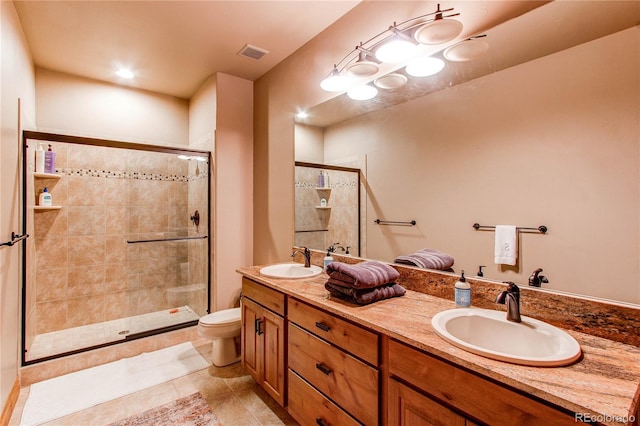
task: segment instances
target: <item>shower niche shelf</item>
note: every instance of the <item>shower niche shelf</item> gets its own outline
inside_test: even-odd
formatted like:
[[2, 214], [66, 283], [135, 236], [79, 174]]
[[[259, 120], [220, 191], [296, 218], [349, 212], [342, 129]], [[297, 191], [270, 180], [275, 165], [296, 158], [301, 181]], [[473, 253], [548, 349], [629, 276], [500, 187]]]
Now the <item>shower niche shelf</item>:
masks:
[[33, 207], [34, 211], [38, 212], [39, 211], [44, 211], [59, 210], [63, 207], [61, 206], [57, 206], [53, 205], [55, 206], [35, 206]]
[[62, 175], [54, 173], [34, 172], [33, 174], [35, 178], [46, 179], [60, 179]]

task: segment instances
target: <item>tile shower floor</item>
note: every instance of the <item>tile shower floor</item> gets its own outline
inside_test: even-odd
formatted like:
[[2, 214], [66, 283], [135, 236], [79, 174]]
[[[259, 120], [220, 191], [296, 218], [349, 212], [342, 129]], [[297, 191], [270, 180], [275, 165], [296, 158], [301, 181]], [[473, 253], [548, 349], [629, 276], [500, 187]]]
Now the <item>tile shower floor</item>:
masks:
[[188, 305], [178, 308], [165, 310], [124, 318], [51, 332], [37, 335], [27, 353], [27, 360], [33, 360], [115, 341], [124, 340], [129, 335], [192, 321], [200, 319], [198, 315]]
[[[195, 392], [200, 392], [208, 402], [213, 413], [218, 417], [222, 424], [231, 426], [278, 425], [292, 426], [297, 424], [282, 407], [277, 404], [246, 372], [239, 362], [226, 367], [211, 367], [165, 383], [93, 407], [44, 424], [48, 426], [67, 425], [71, 426], [106, 425], [189, 395]], [[26, 387], [21, 389], [17, 403], [8, 426], [18, 426], [30, 388]], [[208, 360], [211, 355], [211, 343], [196, 346], [197, 350]]]

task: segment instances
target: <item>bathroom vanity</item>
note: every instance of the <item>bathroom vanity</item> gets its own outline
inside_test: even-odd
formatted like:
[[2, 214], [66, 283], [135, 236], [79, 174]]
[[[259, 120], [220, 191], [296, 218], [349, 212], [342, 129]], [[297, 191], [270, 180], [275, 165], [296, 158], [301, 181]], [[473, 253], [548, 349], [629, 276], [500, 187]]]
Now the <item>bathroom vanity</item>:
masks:
[[[269, 393], [278, 388], [275, 397], [301, 425], [449, 424], [454, 425], [492, 424], [497, 425], [549, 425], [576, 424], [576, 420], [606, 424], [637, 424], [640, 375], [640, 347], [569, 330], [581, 346], [584, 354], [581, 360], [567, 367], [549, 368], [521, 366], [489, 359], [456, 348], [436, 335], [431, 327], [431, 318], [437, 313], [452, 307], [453, 301], [411, 290], [404, 296], [364, 306], [358, 306], [330, 297], [324, 286], [327, 274], [305, 279], [280, 279], [261, 276], [258, 266], [238, 269], [243, 276], [243, 306], [243, 331], [243, 363]], [[273, 352], [260, 362], [270, 374], [256, 374], [256, 346]], [[277, 337], [267, 338], [268, 343], [258, 345], [256, 341], [277, 329]], [[272, 314], [278, 318], [278, 325], [270, 326]]]

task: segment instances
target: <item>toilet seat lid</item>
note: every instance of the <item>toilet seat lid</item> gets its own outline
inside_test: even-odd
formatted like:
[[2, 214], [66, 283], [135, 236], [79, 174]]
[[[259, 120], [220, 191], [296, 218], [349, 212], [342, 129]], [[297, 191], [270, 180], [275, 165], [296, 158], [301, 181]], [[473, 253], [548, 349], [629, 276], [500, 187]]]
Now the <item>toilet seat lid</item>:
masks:
[[240, 308], [232, 308], [215, 312], [204, 316], [200, 318], [199, 323], [206, 325], [219, 325], [228, 324], [240, 321], [241, 315]]

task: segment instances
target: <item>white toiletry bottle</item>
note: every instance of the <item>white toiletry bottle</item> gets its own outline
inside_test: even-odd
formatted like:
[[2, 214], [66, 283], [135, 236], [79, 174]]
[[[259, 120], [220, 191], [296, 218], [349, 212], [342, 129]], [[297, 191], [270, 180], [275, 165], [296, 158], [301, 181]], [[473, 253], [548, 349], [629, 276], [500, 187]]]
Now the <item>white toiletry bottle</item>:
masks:
[[45, 187], [42, 192], [39, 196], [39, 201], [38, 205], [41, 206], [52, 206], [52, 198], [51, 193], [49, 193], [47, 188]]
[[43, 173], [45, 170], [45, 152], [42, 146], [42, 144], [38, 144], [38, 146], [35, 153], [35, 172], [38, 173]]
[[323, 269], [326, 273], [326, 269], [329, 264], [333, 262], [334, 259], [333, 258], [331, 255], [332, 247], [330, 247], [327, 251], [325, 258], [324, 256], [323, 265]]
[[329, 180], [329, 176], [328, 172], [324, 172], [324, 186], [325, 188], [329, 188], [330, 187]]
[[325, 207], [327, 206], [327, 202], [325, 198], [322, 198], [320, 204], [321, 207]]
[[45, 162], [44, 169], [45, 173], [55, 173], [55, 153], [52, 149], [51, 143], [50, 145], [49, 143], [48, 148], [48, 149], [45, 153]]
[[471, 303], [471, 288], [469, 284], [464, 276], [464, 270], [462, 270], [461, 275], [458, 282], [455, 283], [455, 303], [456, 307], [470, 307]]

